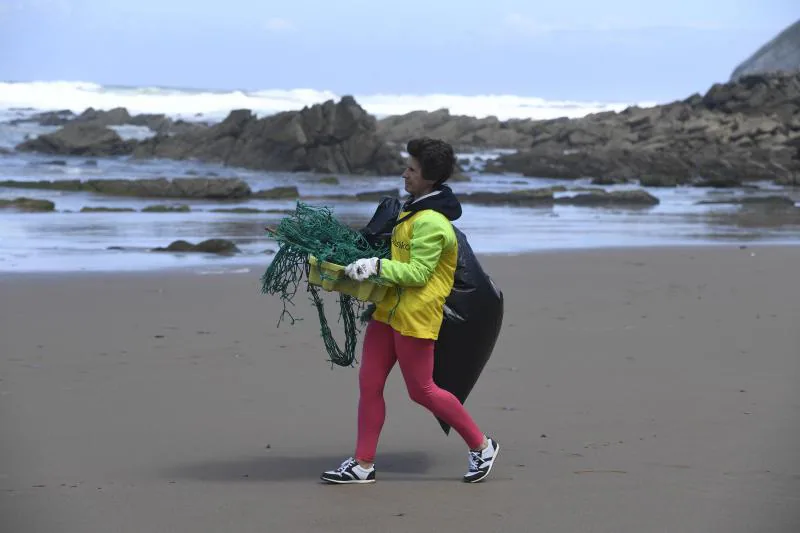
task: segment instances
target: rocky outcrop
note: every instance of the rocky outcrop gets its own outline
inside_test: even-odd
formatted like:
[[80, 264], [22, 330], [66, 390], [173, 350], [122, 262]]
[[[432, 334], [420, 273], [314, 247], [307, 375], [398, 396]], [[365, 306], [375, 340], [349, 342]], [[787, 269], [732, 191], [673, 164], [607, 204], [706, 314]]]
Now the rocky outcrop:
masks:
[[472, 203], [486, 205], [536, 206], [539, 205], [549, 205], [555, 203], [554, 190], [550, 188], [539, 188], [537, 189], [525, 189], [506, 192], [476, 192], [465, 194], [460, 194], [459, 198], [462, 203]]
[[147, 127], [155, 133], [164, 135], [183, 134], [190, 132], [199, 132], [207, 130], [209, 124], [179, 120], [175, 121], [163, 114], [143, 114], [131, 115], [126, 108], [119, 107], [106, 111], [89, 108], [75, 118], [74, 122], [106, 126], [106, 127], [128, 125]]
[[371, 116], [351, 97], [345, 96], [337, 103], [330, 101], [297, 111], [284, 112], [258, 119], [251, 111], [246, 109], [233, 111], [224, 121], [204, 131], [170, 136], [160, 135], [141, 142], [134, 152], [134, 157], [145, 158], [193, 159], [210, 162], [219, 162], [232, 166], [261, 170], [282, 171], [309, 171], [348, 174], [398, 174], [402, 172], [402, 161], [398, 153], [387, 145], [377, 132], [376, 120]]
[[25, 118], [12, 120], [10, 124], [14, 125], [22, 123], [37, 123], [43, 126], [63, 126], [69, 124], [79, 124], [95, 126], [99, 128], [128, 125], [147, 127], [154, 132], [166, 135], [170, 134], [185, 133], [189, 131], [200, 131], [208, 128], [208, 124], [197, 122], [189, 122], [181, 120], [175, 121], [163, 114], [145, 114], [131, 115], [127, 109], [122, 107], [113, 108], [109, 110], [96, 110], [90, 107], [77, 116], [70, 110], [49, 111], [35, 114]]
[[235, 208], [220, 208], [208, 210], [211, 212], [217, 213], [240, 214], [274, 214], [289, 215], [295, 212], [293, 209], [263, 209], [240, 207]]
[[643, 184], [666, 186], [687, 183], [715, 186], [737, 186], [746, 181], [771, 180], [781, 183], [795, 183], [800, 175], [800, 73], [795, 75], [749, 76], [734, 83], [714, 85], [704, 96], [696, 95], [684, 101], [650, 108], [631, 107], [619, 113], [609, 112], [594, 114], [578, 119], [559, 119], [538, 122], [530, 128], [532, 139], [529, 148], [499, 158], [487, 164], [485, 172], [517, 172], [528, 176], [572, 179], [586, 177], [610, 180], [641, 179]]
[[[40, 116], [40, 120], [70, 120], [58, 131], [29, 140], [17, 146], [17, 150], [66, 155], [106, 156], [133, 154], [137, 158], [192, 159], [260, 170], [289, 171], [312, 171], [339, 174], [401, 174], [403, 163], [398, 152], [387, 145], [377, 132], [377, 123], [352, 97], [346, 96], [338, 102], [330, 101], [297, 111], [290, 111], [258, 119], [249, 109], [232, 111], [225, 120], [211, 127], [189, 123], [173, 122], [163, 115], [132, 115], [123, 107], [100, 112], [90, 108], [74, 118], [61, 112], [51, 116]], [[157, 133], [154, 137], [140, 142], [123, 140], [111, 127], [124, 124], [146, 126]]]
[[47, 212], [55, 210], [55, 205], [52, 201], [41, 199], [34, 199], [23, 197], [19, 197], [11, 200], [5, 199], [0, 199], [0, 209], [11, 209], [26, 212]]
[[61, 110], [57, 111], [50, 111], [38, 113], [23, 119], [17, 119], [10, 121], [10, 124], [15, 125], [28, 122], [33, 123], [37, 123], [43, 126], [63, 126], [75, 118], [75, 114], [70, 110]]
[[248, 184], [239, 178], [177, 178], [170, 180], [163, 178], [152, 179], [122, 180], [121, 179], [89, 180], [83, 181], [75, 180], [39, 181], [34, 182], [9, 180], [0, 182], [0, 187], [31, 189], [38, 189], [72, 191], [77, 191], [122, 196], [176, 198], [213, 199], [239, 199], [251, 196], [252, 192]]
[[[117, 126], [127, 124], [133, 124], [132, 117], [126, 108], [121, 107], [113, 108], [109, 110], [96, 110], [90, 107], [75, 118], [75, 122], [88, 124], [92, 124], [105, 127], [112, 126]], [[137, 125], [145, 125], [147, 115], [142, 117], [146, 119]], [[164, 114], [159, 116], [164, 119]]]
[[[631, 107], [620, 113], [603, 112], [576, 119], [562, 118], [542, 121], [528, 120], [500, 121], [493, 117], [481, 119], [450, 115], [446, 109], [433, 112], [416, 111], [405, 115], [386, 117], [379, 122], [378, 131], [390, 141], [400, 145], [411, 137], [422, 134], [442, 138], [463, 150], [499, 148], [536, 149], [542, 159], [542, 171], [536, 170], [537, 161], [531, 161], [530, 175], [541, 175], [549, 177], [584, 175], [587, 170], [570, 162], [560, 163], [554, 161], [572, 150], [576, 153], [597, 147], [610, 151], [643, 148], [672, 153], [673, 144], [687, 149], [710, 144], [728, 143], [757, 146], [762, 145], [776, 146], [790, 142], [800, 127], [800, 76], [777, 74], [742, 77], [734, 83], [716, 83], [704, 95], [696, 94], [684, 100], [650, 108]], [[587, 163], [591, 167], [606, 167], [607, 163], [601, 161], [597, 164]], [[499, 167], [490, 165], [487, 171], [499, 171]], [[679, 137], [673, 142], [670, 138], [674, 133]], [[651, 154], [644, 153], [644, 159], [651, 159]], [[667, 170], [673, 166], [666, 160]], [[683, 153], [674, 159], [683, 160]], [[542, 172], [556, 172], [554, 176]], [[696, 166], [690, 162], [686, 166]]]
[[92, 206], [85, 206], [80, 209], [80, 213], [110, 213], [129, 212], [133, 212], [137, 211], [133, 208], [127, 207], [120, 207]]
[[798, 110], [800, 106], [800, 72], [792, 74], [758, 74], [742, 77], [734, 82], [714, 84], [703, 97], [697, 93], [685, 101], [695, 109], [719, 112], [727, 114], [738, 113], [750, 117], [771, 118], [781, 123], [791, 124], [796, 122]]
[[388, 141], [403, 148], [409, 139], [423, 135], [446, 140], [459, 150], [466, 151], [477, 148], [523, 148], [529, 146], [531, 140], [528, 130], [533, 121], [528, 120], [519, 120], [501, 121], [495, 117], [480, 118], [451, 115], [446, 108], [432, 112], [416, 111], [403, 115], [386, 117], [378, 122], [378, 133]]
[[28, 140], [18, 145], [16, 149], [23, 152], [36, 152], [50, 154], [84, 156], [114, 156], [131, 154], [136, 146], [136, 141], [124, 141], [115, 131], [104, 126], [90, 123], [86, 124], [71, 122], [56, 132], [39, 136]]
[[224, 239], [208, 239], [197, 244], [193, 244], [189, 242], [182, 240], [175, 241], [166, 247], [160, 247], [152, 249], [153, 252], [190, 252], [209, 253], [221, 255], [233, 255], [242, 252], [232, 241]]
[[272, 188], [257, 191], [252, 194], [252, 198], [265, 199], [292, 199], [300, 197], [297, 186], [280, 186]]
[[606, 191], [601, 189], [585, 191], [556, 197], [553, 193], [566, 191], [560, 187], [548, 188], [526, 189], [507, 192], [477, 192], [459, 195], [460, 200], [464, 203], [473, 203], [487, 205], [504, 205], [533, 207], [560, 204], [583, 206], [651, 206], [660, 204], [658, 198], [643, 190]]
[[650, 206], [657, 205], [661, 202], [657, 198], [646, 191], [642, 190], [627, 190], [623, 191], [594, 191], [568, 196], [557, 198], [555, 203], [583, 206]]
[[[734, 82], [714, 84], [707, 92], [664, 105], [647, 108], [631, 107], [620, 112], [602, 112], [575, 119], [500, 121], [492, 117], [484, 119], [450, 115], [448, 111], [418, 112], [376, 121], [350, 97], [258, 119], [250, 110], [235, 110], [222, 122], [210, 127], [190, 128], [178, 134], [159, 134], [142, 142], [126, 141], [101, 125], [137, 119], [121, 108], [104, 112], [88, 110], [57, 132], [21, 143], [19, 149], [63, 154], [100, 155], [133, 153], [136, 158], [192, 159], [267, 171], [312, 171], [328, 174], [363, 174], [396, 175], [403, 171], [399, 150], [410, 137], [423, 134], [442, 138], [461, 148], [517, 147], [518, 151], [487, 162], [482, 172], [516, 172], [527, 176], [572, 179], [585, 177], [600, 185], [639, 180], [640, 185], [668, 187], [684, 184], [718, 187], [737, 187], [749, 181], [770, 180], [783, 185], [800, 185], [800, 73], [742, 76]], [[143, 122], [162, 120], [160, 115], [142, 117]]]
[[767, 196], [758, 196], [738, 198], [734, 198], [707, 200], [698, 201], [697, 205], [732, 205], [755, 206], [780, 207], [794, 207], [795, 203], [793, 199], [787, 196], [775, 195], [769, 195]]
[[191, 211], [191, 207], [188, 205], [170, 206], [172, 205], [152, 205], [141, 208], [141, 212], [146, 213], [186, 213]]
[[742, 77], [754, 74], [767, 74], [781, 71], [788, 72], [800, 72], [800, 20], [785, 29], [774, 38], [762, 46], [751, 56], [735, 68], [731, 76], [731, 81], [736, 81]]

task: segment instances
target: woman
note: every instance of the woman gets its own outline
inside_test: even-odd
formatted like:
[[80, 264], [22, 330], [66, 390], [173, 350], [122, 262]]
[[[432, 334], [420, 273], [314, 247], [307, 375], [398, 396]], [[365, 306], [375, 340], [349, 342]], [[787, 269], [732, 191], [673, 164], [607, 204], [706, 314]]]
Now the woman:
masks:
[[410, 157], [403, 175], [410, 198], [404, 205], [392, 234], [390, 260], [373, 258], [359, 260], [347, 266], [345, 272], [352, 279], [362, 281], [375, 276], [396, 286], [377, 305], [366, 331], [359, 377], [358, 432], [355, 454], [343, 462], [340, 468], [322, 473], [321, 479], [332, 484], [375, 483], [376, 477], [374, 461], [378, 441], [385, 419], [384, 387], [389, 374], [397, 361], [400, 367], [411, 399], [426, 408], [457, 431], [468, 446], [469, 469], [462, 480], [473, 483], [483, 480], [491, 470], [499, 450], [498, 442], [482, 433], [468, 412], [455, 396], [437, 386], [433, 381], [434, 347], [443, 318], [443, 305], [452, 288], [458, 253], [457, 241], [451, 222], [461, 217], [461, 205], [445, 182], [453, 173], [455, 158], [451, 145], [439, 140], [423, 138], [410, 141], [406, 147]]

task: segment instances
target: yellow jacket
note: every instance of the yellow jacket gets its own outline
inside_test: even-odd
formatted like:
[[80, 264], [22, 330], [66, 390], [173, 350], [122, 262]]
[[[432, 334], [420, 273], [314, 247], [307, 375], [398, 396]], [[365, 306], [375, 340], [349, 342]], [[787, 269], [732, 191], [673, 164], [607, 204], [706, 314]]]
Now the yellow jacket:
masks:
[[454, 218], [451, 212], [446, 216], [437, 209], [426, 209], [413, 212], [402, 211], [397, 219], [402, 221], [393, 229], [391, 243], [391, 259], [381, 259], [379, 277], [395, 285], [376, 306], [373, 319], [387, 324], [404, 336], [437, 340], [443, 318], [443, 306], [452, 289], [458, 254], [458, 244], [450, 219], [459, 217], [462, 209], [448, 189], [441, 200], [450, 200], [450, 208], [456, 201], [457, 214]]

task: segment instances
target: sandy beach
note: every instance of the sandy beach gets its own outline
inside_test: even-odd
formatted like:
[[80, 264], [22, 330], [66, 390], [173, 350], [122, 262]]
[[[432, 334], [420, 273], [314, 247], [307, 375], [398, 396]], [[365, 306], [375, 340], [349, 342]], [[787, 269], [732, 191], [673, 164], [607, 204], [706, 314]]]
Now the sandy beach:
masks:
[[496, 350], [467, 404], [481, 426], [503, 447], [491, 478], [478, 486], [460, 483], [468, 461], [459, 435], [445, 436], [432, 416], [407, 398], [398, 368], [387, 387], [388, 418], [377, 456], [378, 482], [371, 486], [326, 486], [317, 481], [320, 471], [336, 466], [354, 450], [358, 369], [329, 367], [312, 305], [299, 297], [298, 310], [305, 321], [277, 326], [280, 300], [260, 293], [261, 265], [241, 274], [201, 276], [189, 271], [136, 274], [17, 274], [0, 277], [0, 529], [3, 533], [170, 532], [444, 532], [652, 533], [795, 533], [800, 530], [800, 317], [800, 247], [729, 246], [604, 250], [483, 257], [483, 264], [506, 294], [506, 319]]

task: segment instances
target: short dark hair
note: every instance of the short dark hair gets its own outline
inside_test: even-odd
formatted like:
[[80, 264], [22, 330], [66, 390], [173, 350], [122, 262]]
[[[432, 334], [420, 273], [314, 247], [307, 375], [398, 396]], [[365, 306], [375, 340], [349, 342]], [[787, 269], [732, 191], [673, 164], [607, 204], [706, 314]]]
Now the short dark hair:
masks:
[[411, 139], [407, 144], [407, 152], [419, 162], [422, 176], [426, 180], [435, 182], [438, 184], [444, 183], [452, 176], [456, 162], [454, 151], [451, 145], [441, 140], [426, 137]]

